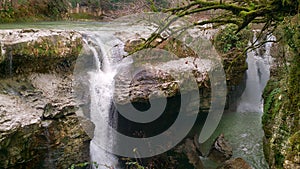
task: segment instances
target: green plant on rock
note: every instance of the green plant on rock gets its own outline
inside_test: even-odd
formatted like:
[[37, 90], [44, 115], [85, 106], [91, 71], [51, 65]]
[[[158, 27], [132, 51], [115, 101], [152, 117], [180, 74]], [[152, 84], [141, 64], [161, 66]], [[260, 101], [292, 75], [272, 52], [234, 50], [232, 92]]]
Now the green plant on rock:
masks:
[[94, 166], [96, 168], [100, 167], [98, 166], [100, 165], [96, 163], [98, 162], [81, 162], [83, 163], [73, 164], [67, 169], [70, 169], [83, 168], [89, 166]]
[[145, 169], [145, 167], [144, 167], [137, 162], [126, 162], [126, 165], [132, 168], [137, 169]]
[[214, 40], [214, 44], [217, 50], [223, 53], [229, 52], [231, 50], [236, 48], [241, 50], [247, 47], [248, 42], [250, 35], [246, 30], [244, 30], [238, 33], [236, 33], [238, 26], [231, 24], [228, 25], [218, 33]]

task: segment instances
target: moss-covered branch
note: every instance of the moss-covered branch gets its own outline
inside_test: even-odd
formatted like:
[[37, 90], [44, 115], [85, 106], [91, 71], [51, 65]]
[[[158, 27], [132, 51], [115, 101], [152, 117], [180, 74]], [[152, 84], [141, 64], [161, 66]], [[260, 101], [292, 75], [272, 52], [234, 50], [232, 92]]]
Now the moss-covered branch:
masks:
[[[264, 29], [265, 30], [272, 30], [272, 27], [276, 29], [276, 25], [280, 22], [277, 21], [282, 21], [284, 17], [289, 16], [293, 16], [299, 12], [299, 1], [293, 2], [289, 0], [274, 0], [270, 1], [250, 0], [243, 0], [239, 1], [233, 0], [224, 2], [220, 1], [193, 0], [192, 0], [188, 4], [177, 7], [163, 10], [164, 12], [169, 13], [178, 17], [178, 18], [175, 17], [168, 22], [164, 25], [160, 27], [158, 31], [145, 41], [136, 51], [149, 47], [152, 42], [156, 39], [158, 35], [167, 29], [172, 23], [176, 22], [179, 18], [197, 13], [200, 13], [205, 11], [218, 10], [220, 15], [214, 16], [206, 20], [193, 23], [187, 26], [188, 27], [201, 25], [212, 24], [219, 26], [229, 24], [234, 24], [238, 26], [237, 33], [252, 23], [268, 23]], [[186, 29], [185, 26], [182, 30]]]

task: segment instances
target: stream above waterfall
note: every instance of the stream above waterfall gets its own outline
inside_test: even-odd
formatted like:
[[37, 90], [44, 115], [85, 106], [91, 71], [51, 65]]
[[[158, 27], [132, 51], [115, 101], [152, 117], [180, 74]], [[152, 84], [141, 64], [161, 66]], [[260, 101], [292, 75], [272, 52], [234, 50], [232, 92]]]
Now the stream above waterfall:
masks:
[[[248, 69], [246, 77], [246, 88], [238, 103], [237, 111], [225, 112], [221, 121], [217, 129], [207, 142], [202, 145], [203, 150], [207, 151], [213, 141], [219, 134], [223, 133], [225, 137], [233, 147], [234, 157], [242, 157], [256, 169], [263, 169], [268, 168], [264, 158], [262, 147], [262, 138], [264, 134], [262, 130], [261, 120], [262, 112], [262, 106], [263, 102], [261, 98], [262, 91], [268, 79], [269, 56], [267, 56], [270, 48], [267, 43], [265, 47], [266, 51], [262, 56], [256, 51], [249, 52], [248, 57]], [[123, 28], [114, 26], [110, 27], [108, 23], [94, 22], [42, 22], [33, 24], [28, 23], [24, 24], [5, 24], [0, 26], [0, 29], [19, 29], [28, 28], [47, 29], [76, 30], [80, 32], [84, 35], [84, 39], [88, 41], [89, 38], [93, 38], [92, 43], [97, 43], [94, 49], [90, 48], [93, 53], [95, 70], [89, 72], [90, 78], [90, 83], [94, 83], [94, 91], [90, 91], [94, 96], [98, 98], [97, 103], [90, 103], [97, 105], [101, 109], [105, 109], [100, 112], [107, 114], [102, 116], [109, 123], [110, 113], [111, 105], [111, 100], [114, 87], [112, 83], [117, 70], [120, 66], [120, 61], [123, 53], [103, 53], [103, 51], [113, 52], [114, 48], [104, 49], [96, 49], [101, 48], [111, 41], [108, 31], [111, 33]], [[97, 161], [100, 165], [108, 161], [107, 165], [118, 166], [116, 157], [111, 154], [107, 155], [107, 152], [100, 150], [96, 142], [92, 141], [91, 150], [92, 161]], [[134, 27], [131, 34], [151, 31], [151, 29], [146, 29], [142, 27]], [[103, 139], [103, 143], [109, 143], [110, 149], [117, 145], [112, 144], [114, 138], [111, 136]], [[216, 167], [215, 165], [203, 158], [207, 168]], [[115, 40], [116, 44], [109, 44], [112, 46], [121, 45]], [[111, 57], [106, 60], [104, 56], [99, 55], [107, 55]], [[95, 128], [101, 129], [103, 126], [101, 124]], [[98, 119], [91, 115], [91, 119]], [[90, 108], [92, 113], [94, 108]], [[100, 159], [104, 156], [107, 156], [103, 159]]]

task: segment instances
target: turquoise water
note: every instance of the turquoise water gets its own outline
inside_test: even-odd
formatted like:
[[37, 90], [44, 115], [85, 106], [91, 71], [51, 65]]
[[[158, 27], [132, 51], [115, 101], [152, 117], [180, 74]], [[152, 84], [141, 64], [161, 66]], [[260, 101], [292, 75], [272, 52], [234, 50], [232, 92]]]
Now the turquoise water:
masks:
[[[223, 114], [223, 117], [217, 129], [214, 133], [212, 137], [203, 145], [203, 149], [208, 153], [208, 149], [213, 142], [215, 138], [219, 136], [222, 132], [224, 135], [226, 140], [229, 142], [233, 149], [233, 157], [241, 157], [247, 161], [253, 168], [258, 169], [267, 169], [268, 166], [264, 158], [263, 149], [263, 138], [264, 134], [262, 128], [261, 119], [262, 113], [250, 112], [245, 113], [235, 112], [228, 112]], [[207, 162], [207, 168], [211, 168], [208, 166], [215, 166], [214, 164]]]

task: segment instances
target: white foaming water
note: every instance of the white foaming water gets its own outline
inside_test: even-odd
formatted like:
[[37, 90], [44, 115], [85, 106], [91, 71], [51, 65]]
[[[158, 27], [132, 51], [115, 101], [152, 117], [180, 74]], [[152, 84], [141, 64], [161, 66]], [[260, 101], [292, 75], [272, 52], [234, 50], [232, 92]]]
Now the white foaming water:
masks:
[[[270, 66], [272, 59], [270, 55], [270, 51], [272, 44], [270, 41], [263, 46], [257, 49], [252, 50], [247, 53], [247, 57], [248, 69], [246, 72], [246, 87], [242, 95], [238, 104], [237, 111], [238, 112], [258, 112], [262, 113], [263, 111], [263, 104], [262, 93], [269, 79], [270, 75]], [[276, 38], [273, 36], [269, 36], [268, 35], [267, 40], [273, 40]], [[254, 33], [254, 37], [253, 41], [256, 41], [255, 31]], [[258, 43], [257, 41], [255, 45], [259, 44]], [[259, 52], [263, 50], [266, 50], [262, 52]]]
[[93, 55], [96, 68], [95, 70], [89, 72], [90, 95], [91, 99], [90, 108], [90, 120], [95, 124], [94, 133], [94, 137], [91, 142], [90, 147], [90, 151], [91, 161], [97, 163], [100, 169], [114, 168], [114, 169], [118, 168], [118, 159], [112, 154], [104, 150], [104, 146], [108, 151], [113, 149], [116, 145], [114, 136], [107, 128], [103, 123], [109, 123], [114, 122], [115, 124], [117, 120], [110, 116], [110, 108], [111, 106], [114, 88], [114, 76], [116, 75], [118, 66], [119, 66], [118, 60], [122, 57], [123, 51], [123, 46], [122, 42], [117, 40], [113, 38], [108, 34], [104, 35], [103, 32], [88, 32], [85, 41]]

